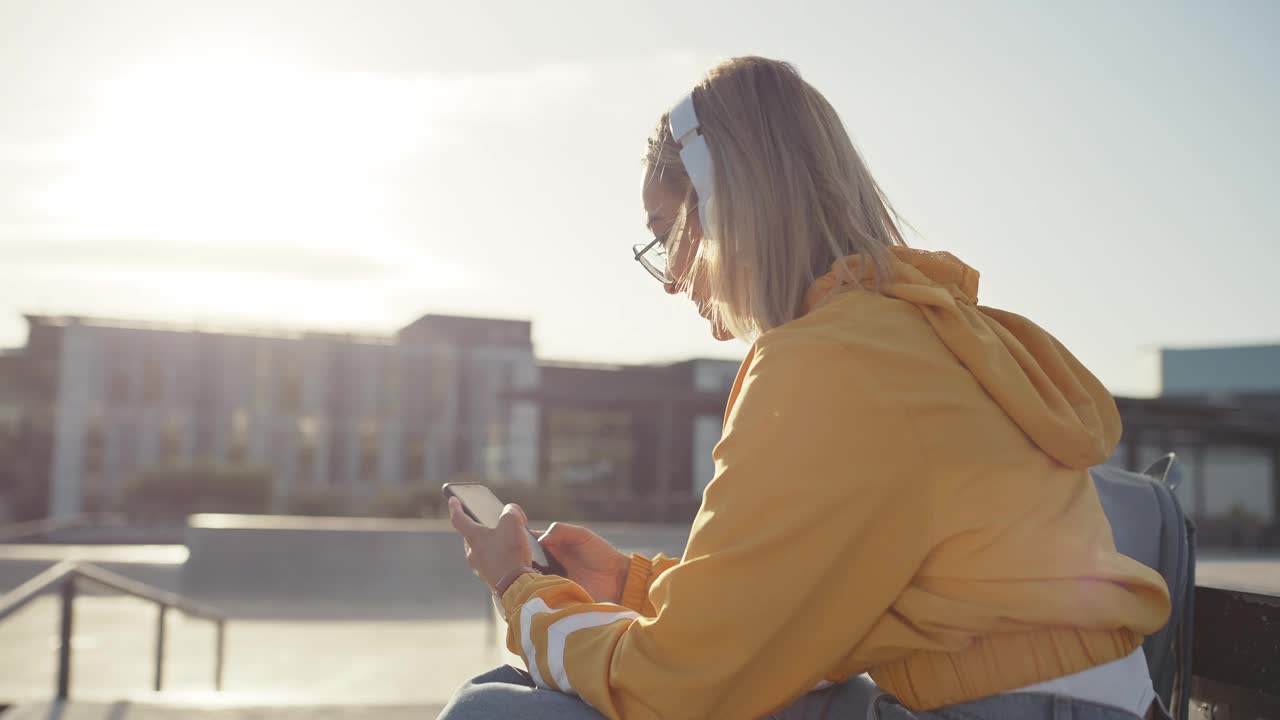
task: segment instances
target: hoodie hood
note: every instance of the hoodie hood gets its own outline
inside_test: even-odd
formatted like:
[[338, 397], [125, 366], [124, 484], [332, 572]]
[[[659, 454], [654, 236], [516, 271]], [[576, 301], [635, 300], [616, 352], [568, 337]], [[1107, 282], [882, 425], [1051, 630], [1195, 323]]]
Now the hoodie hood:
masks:
[[[1057, 339], [1024, 317], [977, 304], [979, 273], [951, 254], [893, 246], [892, 276], [880, 290], [883, 295], [915, 304], [941, 340], [1003, 410], [1047, 454], [1065, 466], [1082, 469], [1104, 462], [1118, 446], [1122, 423], [1112, 395]], [[872, 278], [870, 265], [859, 254], [836, 261], [831, 272], [817, 279], [806, 295], [805, 310], [813, 310], [845, 291], [856, 288], [854, 277], [865, 283]]]

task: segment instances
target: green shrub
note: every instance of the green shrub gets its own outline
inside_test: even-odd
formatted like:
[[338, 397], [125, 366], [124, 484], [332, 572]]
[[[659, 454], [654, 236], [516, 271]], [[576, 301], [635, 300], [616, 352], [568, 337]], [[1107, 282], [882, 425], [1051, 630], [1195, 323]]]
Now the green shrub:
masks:
[[378, 517], [403, 518], [446, 517], [447, 513], [444, 499], [437, 485], [419, 484], [400, 491], [381, 495], [371, 500], [367, 508], [367, 515]]
[[126, 485], [118, 501], [120, 509], [128, 513], [152, 516], [185, 516], [193, 513], [210, 512], [243, 513], [265, 513], [270, 509], [272, 480], [269, 470], [255, 467], [206, 464], [157, 466], [145, 470]]
[[287, 500], [287, 510], [289, 514], [311, 516], [342, 516], [351, 515], [351, 503], [348, 497], [341, 493], [329, 490], [308, 490], [293, 493]]

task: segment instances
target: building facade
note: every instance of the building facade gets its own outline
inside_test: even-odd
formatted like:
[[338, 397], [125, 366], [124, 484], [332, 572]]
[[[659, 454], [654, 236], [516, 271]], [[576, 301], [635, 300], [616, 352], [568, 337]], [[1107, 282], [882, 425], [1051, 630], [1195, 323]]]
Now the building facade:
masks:
[[1177, 454], [1183, 463], [1183, 481], [1176, 491], [1185, 509], [1209, 527], [1218, 521], [1268, 528], [1273, 540], [1280, 543], [1280, 538], [1280, 455], [1280, 345], [1167, 349], [1161, 351], [1162, 391], [1157, 399], [1118, 399], [1125, 425], [1124, 439], [1111, 462], [1139, 469], [1168, 451]]
[[541, 482], [572, 495], [576, 509], [590, 516], [635, 520], [691, 520], [704, 490], [713, 473], [712, 450], [720, 438], [725, 405], [740, 364], [733, 361], [699, 359], [668, 365], [611, 366], [568, 364], [543, 364], [537, 389], [517, 394], [520, 399], [531, 401], [539, 409]]
[[[605, 366], [536, 362], [529, 322], [427, 315], [388, 337], [326, 334], [268, 335], [187, 330], [85, 319], [30, 316], [27, 347], [0, 354], [0, 495], [6, 498], [0, 514], [30, 516], [34, 507], [57, 517], [111, 505], [131, 479], [152, 466], [206, 463], [267, 467], [272, 477], [273, 511], [288, 512], [292, 499], [315, 492], [339, 496], [356, 512], [380, 496], [463, 478], [547, 488], [572, 497], [576, 513], [601, 518], [682, 521], [692, 517], [714, 470], [711, 451], [720, 438], [725, 404], [738, 370], [738, 362], [700, 359], [666, 365]], [[1180, 455], [1184, 479], [1177, 492], [1188, 512], [1204, 522], [1224, 517], [1266, 528], [1280, 527], [1280, 365], [1251, 349], [1168, 350], [1163, 367], [1168, 392], [1160, 398], [1117, 398], [1126, 431], [1110, 463], [1138, 470], [1169, 451]]]
[[20, 357], [26, 373], [45, 382], [26, 401], [32, 415], [47, 414], [52, 422], [48, 476], [49, 514], [65, 515], [96, 507], [120, 494], [124, 484], [148, 466], [202, 462], [264, 466], [271, 469], [276, 509], [287, 509], [290, 496], [325, 491], [357, 501], [425, 482], [443, 482], [468, 474], [532, 483], [537, 465], [537, 412], [507, 399], [511, 391], [537, 386], [529, 322], [426, 315], [392, 337], [310, 334], [271, 336], [182, 330], [94, 320], [31, 316], [29, 344]]
[[1161, 393], [1163, 397], [1223, 398], [1229, 399], [1242, 397], [1269, 398], [1272, 407], [1280, 407], [1280, 345], [1259, 345], [1251, 346], [1166, 349], [1161, 351]]
[[16, 352], [0, 351], [0, 525], [9, 522], [25, 513], [18, 507], [21, 481], [19, 468], [21, 445], [19, 441], [24, 417], [24, 405], [22, 395], [22, 385], [19, 379], [20, 357]]

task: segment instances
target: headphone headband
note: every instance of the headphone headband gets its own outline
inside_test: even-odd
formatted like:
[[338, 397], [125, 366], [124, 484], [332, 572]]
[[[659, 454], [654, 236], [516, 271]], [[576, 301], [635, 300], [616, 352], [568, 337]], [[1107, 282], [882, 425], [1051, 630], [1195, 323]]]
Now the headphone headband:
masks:
[[689, 177], [698, 196], [698, 212], [704, 234], [709, 234], [710, 228], [709, 220], [710, 214], [709, 210], [714, 194], [714, 167], [709, 149], [705, 140], [695, 111], [692, 90], [672, 108], [669, 114], [670, 127], [673, 137], [680, 146], [679, 154]]

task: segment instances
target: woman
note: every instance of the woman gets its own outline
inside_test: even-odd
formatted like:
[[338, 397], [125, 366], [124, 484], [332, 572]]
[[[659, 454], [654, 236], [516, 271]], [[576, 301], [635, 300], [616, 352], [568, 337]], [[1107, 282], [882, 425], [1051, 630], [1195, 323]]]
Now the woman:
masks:
[[533, 573], [524, 515], [511, 505], [495, 530], [480, 527], [451, 504], [452, 522], [465, 537], [470, 563], [506, 609], [509, 648], [524, 659], [528, 672], [504, 668], [476, 679], [457, 694], [443, 718], [754, 718], [758, 717], [899, 718], [1123, 718], [1167, 716], [1155, 698], [1139, 643], [1167, 620], [1170, 599], [1160, 575], [1117, 553], [1087, 468], [1110, 456], [1121, 433], [1116, 405], [1104, 388], [1056, 339], [1021, 316], [977, 305], [978, 273], [950, 255], [906, 248], [883, 196], [828, 102], [785, 63], [748, 56], [719, 65], [662, 119], [649, 143], [643, 197], [654, 241], [636, 255], [670, 292], [688, 292], [717, 338], [742, 337], [753, 342], [731, 394], [714, 471], [682, 559], [625, 557], [585, 528], [554, 525], [541, 542], [566, 565], [568, 578]]

